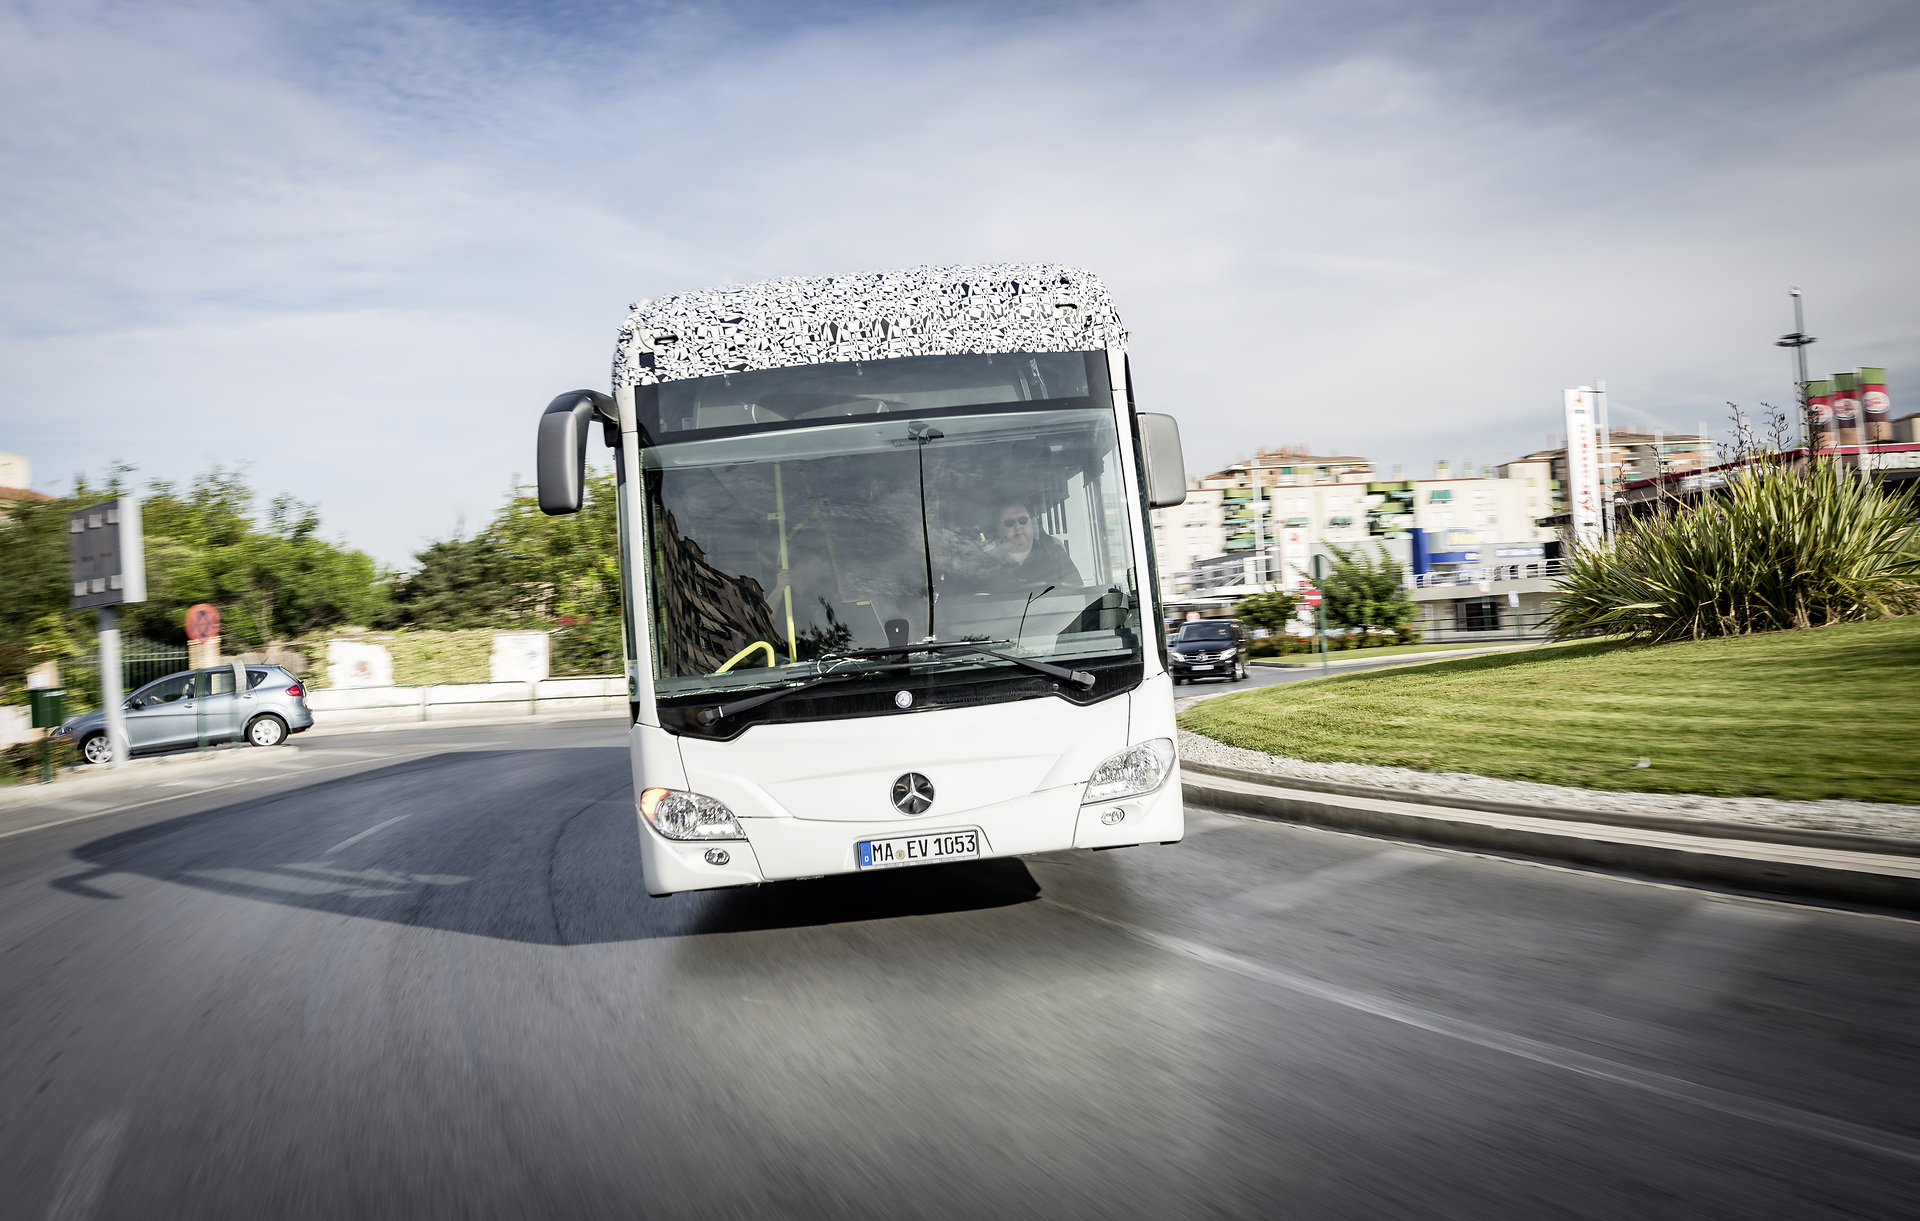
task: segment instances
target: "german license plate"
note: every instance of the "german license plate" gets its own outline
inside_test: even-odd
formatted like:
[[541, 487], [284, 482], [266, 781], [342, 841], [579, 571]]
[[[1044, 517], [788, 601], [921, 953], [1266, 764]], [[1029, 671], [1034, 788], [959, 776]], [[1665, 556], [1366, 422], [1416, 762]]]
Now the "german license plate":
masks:
[[978, 858], [980, 854], [980, 833], [975, 829], [925, 835], [860, 841], [857, 845], [859, 868], [865, 870]]
[[1195, 671], [1209, 671], [1215, 668], [1213, 664], [1192, 665], [1190, 668]]

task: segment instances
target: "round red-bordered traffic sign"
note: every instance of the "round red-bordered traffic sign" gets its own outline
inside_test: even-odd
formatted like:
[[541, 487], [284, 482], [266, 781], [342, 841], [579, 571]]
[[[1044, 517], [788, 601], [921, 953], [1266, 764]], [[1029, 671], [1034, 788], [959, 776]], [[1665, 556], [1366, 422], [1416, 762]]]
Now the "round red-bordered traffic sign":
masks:
[[186, 612], [185, 623], [186, 634], [191, 641], [202, 641], [217, 636], [220, 628], [220, 614], [216, 607], [209, 604], [201, 603], [193, 606]]
[[1316, 609], [1321, 605], [1322, 595], [1318, 589], [1309, 588], [1302, 595], [1303, 604], [1309, 609]]

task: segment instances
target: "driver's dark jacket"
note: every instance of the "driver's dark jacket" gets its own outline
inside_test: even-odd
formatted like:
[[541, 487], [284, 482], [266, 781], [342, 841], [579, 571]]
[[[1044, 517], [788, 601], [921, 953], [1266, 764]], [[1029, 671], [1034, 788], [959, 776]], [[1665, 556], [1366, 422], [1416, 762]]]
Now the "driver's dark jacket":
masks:
[[1082, 583], [1082, 577], [1063, 546], [1048, 535], [1035, 532], [1032, 548], [1024, 563], [1016, 563], [1002, 555], [990, 578], [992, 588], [997, 592], [1028, 592], [1051, 585], [1064, 588], [1078, 588]]

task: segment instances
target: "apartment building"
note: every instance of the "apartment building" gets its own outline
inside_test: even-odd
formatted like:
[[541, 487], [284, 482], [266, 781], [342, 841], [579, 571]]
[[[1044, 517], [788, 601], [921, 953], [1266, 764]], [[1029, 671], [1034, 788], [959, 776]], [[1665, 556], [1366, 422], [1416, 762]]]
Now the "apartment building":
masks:
[[1557, 536], [1534, 521], [1552, 510], [1551, 464], [1547, 461], [1510, 463], [1497, 478], [1452, 475], [1443, 465], [1433, 479], [1379, 481], [1372, 461], [1358, 456], [1315, 456], [1298, 447], [1262, 451], [1252, 459], [1191, 480], [1187, 503], [1151, 514], [1163, 598], [1176, 603], [1235, 598], [1274, 584], [1293, 589], [1311, 578], [1312, 556], [1329, 548], [1379, 544], [1411, 574], [1453, 571], [1463, 565], [1523, 562], [1547, 557]]
[[1375, 473], [1370, 459], [1348, 455], [1314, 456], [1298, 445], [1260, 451], [1251, 459], [1205, 476], [1189, 478], [1188, 500], [1181, 506], [1153, 511], [1151, 517], [1163, 596], [1186, 595], [1197, 585], [1210, 590], [1250, 590], [1286, 579], [1289, 570], [1310, 567], [1310, 536], [1318, 532], [1337, 542], [1365, 540], [1365, 487]]
[[[1615, 430], [1609, 433], [1608, 445], [1601, 449], [1599, 465], [1603, 484], [1612, 479], [1616, 488], [1662, 474], [1679, 475], [1695, 474], [1717, 464], [1711, 438], [1693, 434], [1641, 433]], [[1550, 463], [1554, 512], [1567, 508], [1564, 493], [1567, 480], [1566, 447], [1538, 450], [1516, 461], [1523, 464]], [[1507, 466], [1499, 468], [1504, 476]]]

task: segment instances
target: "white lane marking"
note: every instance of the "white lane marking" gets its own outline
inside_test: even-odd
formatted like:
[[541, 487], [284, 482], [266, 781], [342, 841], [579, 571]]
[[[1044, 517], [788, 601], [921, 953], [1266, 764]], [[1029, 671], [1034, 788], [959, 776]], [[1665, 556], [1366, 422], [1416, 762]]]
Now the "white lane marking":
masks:
[[1271, 912], [1277, 912], [1328, 896], [1345, 888], [1362, 885], [1438, 864], [1443, 858], [1440, 854], [1401, 848], [1391, 848], [1315, 871], [1303, 877], [1275, 883], [1236, 895], [1227, 902]]
[[363, 839], [386, 827], [398, 822], [410, 815], [402, 814], [381, 822], [325, 850], [324, 855], [330, 855]]
[[[95, 810], [48, 822], [1, 832], [0, 840], [37, 831], [130, 811], [165, 802], [182, 800], [192, 797], [205, 795], [210, 789], [194, 793], [174, 794], [141, 802]], [[235, 781], [221, 787], [230, 788], [275, 779], [297, 779], [303, 781], [316, 774], [344, 767], [359, 766], [365, 760], [357, 760], [352, 762], [332, 765], [297, 774], [276, 774]], [[389, 756], [391, 762], [406, 762], [440, 752], [433, 749], [412, 755]]]
[[129, 1122], [129, 1114], [123, 1111], [105, 1117], [93, 1124], [71, 1147], [64, 1161], [64, 1167], [51, 1204], [45, 1216], [47, 1221], [88, 1221], [94, 1214], [114, 1167], [120, 1145]]
[[1157, 947], [1242, 976], [1363, 1013], [1549, 1067], [1655, 1094], [1681, 1103], [1786, 1130], [1803, 1133], [1905, 1161], [1920, 1163], [1920, 1140], [1817, 1113], [1638, 1068], [1302, 976], [1206, 945], [1041, 897], [1043, 902], [1118, 930]]
[[[387, 897], [410, 893], [422, 886], [455, 886], [472, 882], [471, 877], [443, 874], [402, 874], [375, 867], [358, 870], [345, 869], [323, 862], [293, 862], [264, 869], [220, 868], [188, 871], [185, 876], [200, 878], [225, 884], [293, 894], [318, 895], [343, 894], [353, 897]], [[318, 879], [305, 874], [319, 874]]]

